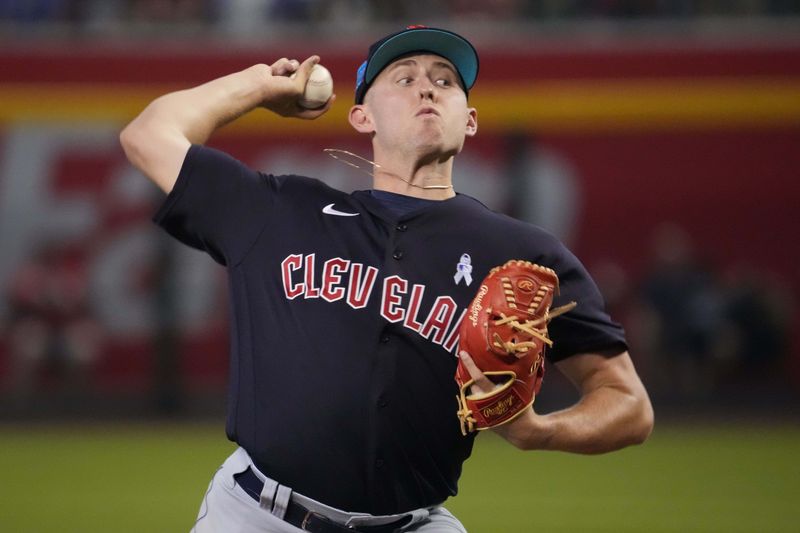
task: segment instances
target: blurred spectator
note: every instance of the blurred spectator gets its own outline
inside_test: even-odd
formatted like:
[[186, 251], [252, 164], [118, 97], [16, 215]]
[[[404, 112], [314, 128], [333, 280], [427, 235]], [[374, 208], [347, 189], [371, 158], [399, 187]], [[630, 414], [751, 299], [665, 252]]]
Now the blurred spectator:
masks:
[[520, 0], [450, 0], [448, 11], [448, 15], [452, 17], [467, 17], [472, 16], [489, 17], [497, 19], [507, 19], [511, 20], [523, 14], [523, 9], [527, 2]]
[[212, 6], [213, 12], [219, 27], [231, 35], [256, 34], [260, 31], [268, 31], [269, 23], [266, 18], [273, 0], [214, 0]]
[[725, 279], [724, 305], [716, 355], [721, 365], [724, 379], [735, 384], [743, 382], [765, 381], [778, 383], [785, 382], [783, 369], [789, 346], [790, 305], [785, 296], [788, 291], [769, 282], [763, 273], [740, 268], [730, 271]]
[[19, 22], [30, 22], [59, 20], [65, 18], [70, 0], [0, 0], [0, 20], [13, 20]]
[[160, 23], [170, 22], [175, 23], [188, 23], [204, 21], [210, 17], [211, 9], [211, 3], [206, 0], [129, 0], [129, 15], [132, 20], [143, 22]]
[[316, 2], [313, 0], [273, 0], [269, 13], [270, 16], [288, 22], [302, 22], [311, 19], [312, 7]]
[[722, 318], [722, 303], [714, 274], [695, 257], [689, 235], [681, 228], [673, 224], [665, 224], [656, 229], [653, 237], [652, 264], [642, 284], [641, 295], [643, 310], [646, 348], [654, 357], [654, 378], [657, 389], [693, 396], [705, 395], [713, 391], [713, 343]]
[[5, 387], [17, 401], [26, 401], [39, 392], [62, 392], [66, 394], [78, 394], [85, 389], [92, 365], [99, 355], [101, 330], [89, 311], [87, 291], [88, 280], [82, 250], [66, 248], [51, 244], [42, 249], [28, 262], [22, 265], [11, 278], [7, 294], [9, 310], [4, 333], [8, 340], [9, 362], [8, 382]]

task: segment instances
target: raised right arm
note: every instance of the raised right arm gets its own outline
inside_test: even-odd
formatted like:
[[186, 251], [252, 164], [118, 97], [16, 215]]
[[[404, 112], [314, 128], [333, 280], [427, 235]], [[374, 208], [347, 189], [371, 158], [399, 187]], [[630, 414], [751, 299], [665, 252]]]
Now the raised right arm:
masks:
[[[120, 134], [120, 140], [127, 157], [132, 164], [167, 193], [172, 190], [189, 147], [193, 144], [204, 144], [214, 131], [259, 106], [267, 108], [282, 116], [309, 119], [317, 118], [328, 110], [336, 97], [332, 97], [323, 108], [312, 110], [304, 109], [297, 103], [302, 94], [311, 69], [320, 59], [312, 55], [301, 64], [284, 58], [271, 65], [259, 64], [190, 89], [173, 92], [162, 96], [150, 103]], [[296, 70], [297, 76], [290, 77]]]

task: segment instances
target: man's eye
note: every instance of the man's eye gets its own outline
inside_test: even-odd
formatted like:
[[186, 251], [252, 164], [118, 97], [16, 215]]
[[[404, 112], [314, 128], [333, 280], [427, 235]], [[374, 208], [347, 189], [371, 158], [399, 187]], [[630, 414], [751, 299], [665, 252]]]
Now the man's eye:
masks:
[[441, 78], [436, 80], [437, 85], [445, 87], [448, 87], [452, 85], [452, 81], [446, 78]]
[[413, 81], [411, 77], [407, 77], [407, 76], [399, 79], [397, 83], [400, 85], [409, 85]]

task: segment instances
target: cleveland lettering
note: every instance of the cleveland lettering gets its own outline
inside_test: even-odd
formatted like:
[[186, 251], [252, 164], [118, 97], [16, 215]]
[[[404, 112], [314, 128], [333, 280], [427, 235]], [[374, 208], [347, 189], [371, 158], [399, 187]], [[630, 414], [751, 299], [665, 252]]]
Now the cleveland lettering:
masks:
[[[380, 287], [380, 315], [389, 322], [399, 323], [452, 353], [459, 340], [458, 329], [467, 309], [458, 312], [458, 306], [450, 295], [436, 296], [431, 305], [425, 309], [423, 300], [427, 286], [420, 284], [410, 284], [408, 280], [396, 275], [384, 278], [382, 284], [377, 283], [379, 272], [377, 268], [337, 257], [325, 260], [318, 276], [316, 254], [291, 254], [281, 261], [281, 274], [284, 293], [287, 300], [319, 298], [331, 303], [342, 300], [355, 309], [366, 308], [377, 287]], [[482, 294], [488, 289], [483, 285]]]

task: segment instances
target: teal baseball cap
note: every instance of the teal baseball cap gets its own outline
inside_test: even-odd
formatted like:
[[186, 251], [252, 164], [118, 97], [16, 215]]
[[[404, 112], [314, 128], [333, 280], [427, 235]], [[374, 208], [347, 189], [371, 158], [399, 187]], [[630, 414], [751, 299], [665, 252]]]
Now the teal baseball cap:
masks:
[[465, 38], [451, 31], [418, 25], [412, 25], [403, 30], [389, 35], [377, 41], [370, 46], [366, 60], [359, 66], [356, 79], [355, 104], [361, 104], [370, 85], [382, 70], [398, 57], [412, 53], [431, 53], [446, 58], [455, 66], [466, 95], [477, 79], [479, 67], [478, 55], [473, 45]]

